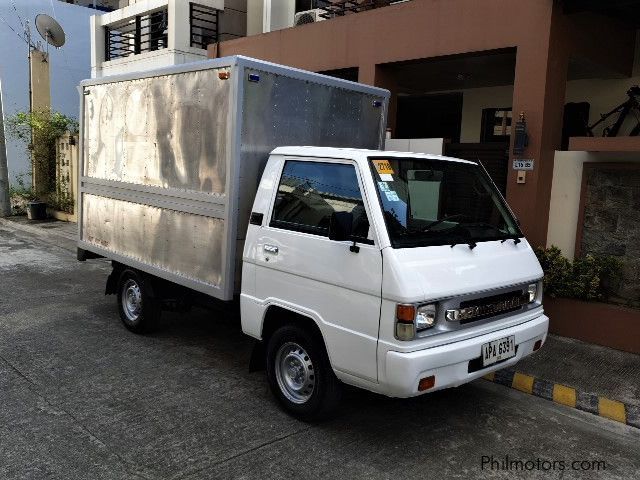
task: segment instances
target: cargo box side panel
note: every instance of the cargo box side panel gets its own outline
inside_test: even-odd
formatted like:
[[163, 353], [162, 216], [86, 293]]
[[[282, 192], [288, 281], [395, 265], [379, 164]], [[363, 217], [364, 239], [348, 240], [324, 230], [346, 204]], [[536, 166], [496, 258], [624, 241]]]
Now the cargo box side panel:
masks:
[[226, 188], [227, 127], [229, 116], [229, 99], [231, 82], [219, 79], [216, 69], [89, 86], [85, 100], [87, 129], [84, 175], [91, 178], [184, 191], [199, 192], [215, 195], [224, 195]]
[[226, 300], [227, 283], [233, 282], [233, 272], [228, 272], [224, 260], [228, 252], [228, 172], [231, 150], [228, 142], [234, 89], [231, 83], [218, 77], [219, 69], [209, 69], [84, 86], [83, 151], [80, 185], [81, 218], [79, 246], [177, 283]]
[[83, 220], [86, 226], [84, 234], [86, 241], [103, 249], [168, 272], [178, 276], [212, 286], [220, 285], [222, 280], [222, 258], [211, 253], [221, 251], [224, 231], [224, 221], [220, 219], [197, 215], [89, 194], [84, 194]]

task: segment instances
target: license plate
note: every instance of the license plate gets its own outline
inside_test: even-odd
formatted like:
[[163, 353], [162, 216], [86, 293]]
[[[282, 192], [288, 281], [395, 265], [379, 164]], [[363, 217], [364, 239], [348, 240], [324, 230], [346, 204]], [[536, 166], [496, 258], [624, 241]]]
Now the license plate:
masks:
[[515, 356], [515, 336], [510, 336], [482, 344], [482, 362], [485, 367], [495, 363]]

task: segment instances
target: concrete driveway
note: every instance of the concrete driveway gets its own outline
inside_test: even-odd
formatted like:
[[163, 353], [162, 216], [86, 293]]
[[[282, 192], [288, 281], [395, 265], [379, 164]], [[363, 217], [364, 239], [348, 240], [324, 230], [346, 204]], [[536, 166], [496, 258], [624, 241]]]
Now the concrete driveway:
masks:
[[281, 411], [269, 393], [263, 372], [248, 373], [251, 342], [242, 334], [236, 314], [195, 310], [188, 314], [165, 314], [160, 332], [149, 336], [135, 336], [124, 329], [117, 315], [114, 298], [102, 295], [110, 264], [102, 260], [78, 263], [70, 252], [0, 224], [0, 478], [130, 479], [266, 478], [390, 478], [633, 478], [640, 469], [640, 431], [481, 380], [465, 386], [410, 400], [395, 400], [356, 390], [348, 390], [338, 415], [332, 420], [312, 425], [298, 422]]

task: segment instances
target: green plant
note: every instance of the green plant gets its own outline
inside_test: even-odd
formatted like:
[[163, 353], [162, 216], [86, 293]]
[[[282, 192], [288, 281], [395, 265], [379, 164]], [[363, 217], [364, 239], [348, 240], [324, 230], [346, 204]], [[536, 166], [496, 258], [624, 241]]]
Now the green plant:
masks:
[[62, 178], [56, 181], [56, 187], [54, 192], [49, 195], [48, 203], [53, 209], [71, 214], [74, 214], [74, 199], [69, 189], [69, 184], [68, 179]]
[[588, 254], [582, 257], [577, 258], [572, 262], [563, 256], [559, 248], [554, 245], [549, 248], [536, 248], [536, 254], [545, 273], [544, 284], [545, 294], [551, 297], [563, 297], [587, 300], [604, 300], [611, 296], [619, 286], [621, 281], [622, 261], [612, 256]]
[[9, 193], [10, 197], [20, 197], [28, 200], [32, 200], [36, 197], [31, 186], [31, 182], [25, 179], [32, 176], [28, 173], [20, 173], [15, 176], [15, 184], [10, 184], [9, 189]]
[[47, 110], [40, 110], [31, 112], [18, 112], [8, 118], [5, 123], [8, 136], [24, 143], [29, 154], [32, 164], [32, 170], [35, 174], [37, 179], [36, 186], [38, 195], [43, 195], [54, 190], [55, 182], [56, 141], [67, 131], [77, 132], [78, 128], [77, 120], [55, 111]]
[[22, 215], [26, 213], [27, 204], [36, 199], [36, 196], [31, 185], [30, 177], [30, 173], [22, 173], [15, 176], [15, 183], [9, 185], [9, 190], [10, 202], [12, 213], [18, 215]]
[[571, 262], [563, 256], [559, 248], [553, 246], [547, 249], [541, 248], [537, 248], [535, 252], [545, 274], [544, 283], [544, 292], [551, 297], [558, 297], [567, 296], [567, 285], [571, 272]]

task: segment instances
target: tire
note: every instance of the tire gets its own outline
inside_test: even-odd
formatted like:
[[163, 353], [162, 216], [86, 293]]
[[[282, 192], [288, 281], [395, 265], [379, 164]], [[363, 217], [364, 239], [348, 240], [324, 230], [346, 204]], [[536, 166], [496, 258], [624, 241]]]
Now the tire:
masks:
[[295, 325], [287, 325], [275, 331], [268, 340], [266, 355], [267, 376], [271, 391], [285, 410], [293, 416], [304, 421], [312, 421], [326, 418], [338, 405], [341, 395], [341, 385], [334, 373], [329, 361], [322, 339], [307, 330]]
[[120, 274], [117, 287], [117, 304], [121, 320], [126, 328], [131, 331], [138, 334], [148, 333], [152, 331], [156, 328], [160, 317], [161, 311], [159, 304], [153, 296], [148, 282], [138, 273], [132, 270], [126, 269]]

